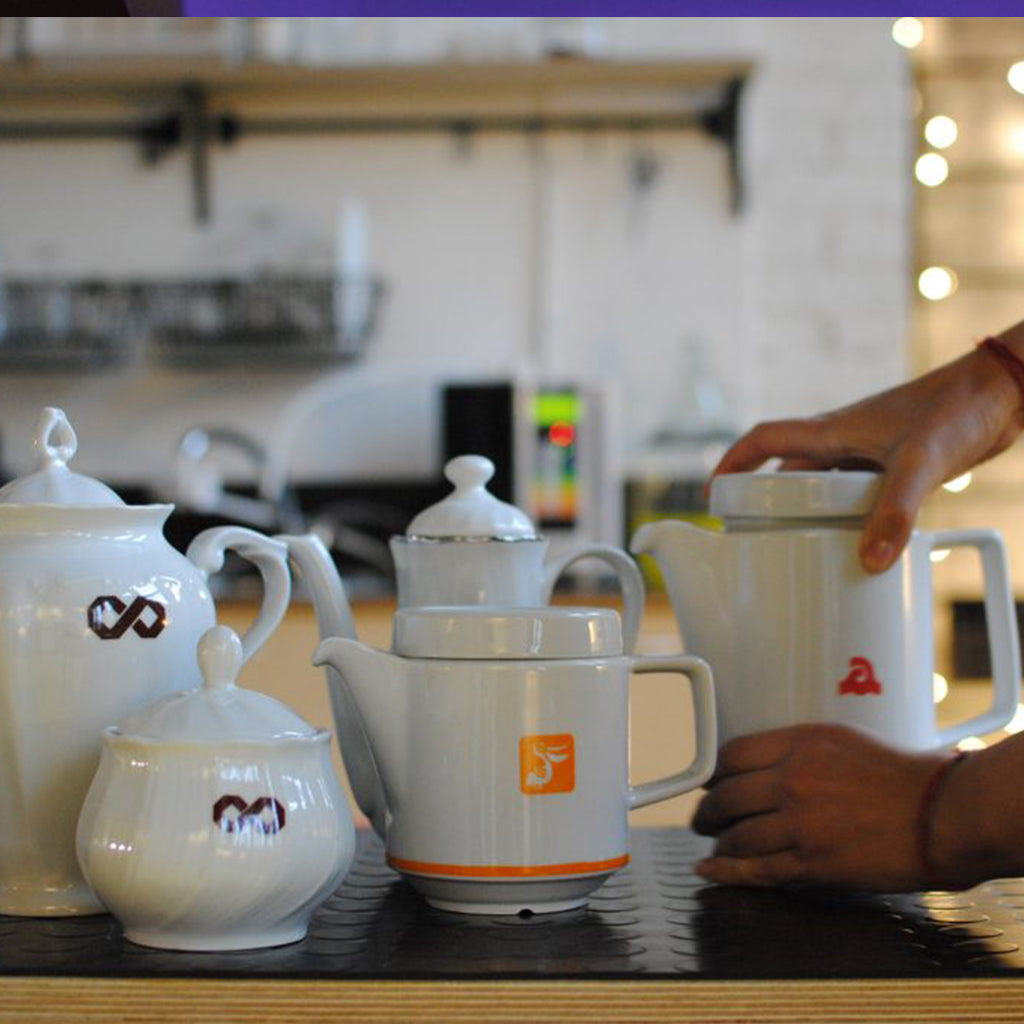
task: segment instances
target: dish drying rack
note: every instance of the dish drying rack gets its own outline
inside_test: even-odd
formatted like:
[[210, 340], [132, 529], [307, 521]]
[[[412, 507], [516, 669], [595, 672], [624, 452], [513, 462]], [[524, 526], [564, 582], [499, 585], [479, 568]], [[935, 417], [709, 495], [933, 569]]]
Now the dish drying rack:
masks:
[[379, 278], [338, 278], [327, 276], [316, 278], [278, 277], [163, 282], [151, 289], [149, 320], [149, 352], [162, 365], [191, 368], [208, 368], [233, 365], [283, 365], [294, 367], [355, 360], [362, 355], [375, 328], [384, 286]]
[[0, 369], [36, 372], [100, 370], [138, 358], [173, 368], [210, 369], [229, 366], [296, 368], [349, 362], [360, 358], [373, 334], [385, 288], [380, 278], [374, 276], [339, 278], [326, 275], [314, 277], [270, 276], [238, 278], [113, 282], [53, 280], [0, 280]]
[[51, 280], [0, 280], [0, 367], [8, 371], [99, 370], [122, 361], [129, 355], [132, 338], [140, 329], [143, 319], [142, 298], [139, 286], [120, 282]]

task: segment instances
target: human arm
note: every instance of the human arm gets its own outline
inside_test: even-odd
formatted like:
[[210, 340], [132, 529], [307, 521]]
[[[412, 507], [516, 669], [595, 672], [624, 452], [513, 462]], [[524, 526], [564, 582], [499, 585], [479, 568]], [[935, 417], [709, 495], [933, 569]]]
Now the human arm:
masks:
[[[913, 891], [937, 883], [926, 875], [921, 849], [920, 812], [930, 783], [943, 759], [942, 753], [907, 753], [881, 744], [863, 732], [839, 725], [799, 725], [738, 738], [722, 748], [718, 768], [694, 817], [694, 830], [717, 838], [713, 855], [696, 867], [707, 880], [728, 884], [768, 886], [799, 884], [838, 886], [879, 891]], [[946, 771], [931, 794], [926, 835], [928, 863], [944, 888], [965, 888], [988, 878], [1024, 874], [1024, 789], [1017, 781], [1024, 776], [1024, 735], [1018, 735], [978, 752]]]
[[[977, 350], [908, 383], [821, 416], [761, 423], [738, 440], [725, 454], [713, 474], [754, 470], [773, 457], [781, 458], [780, 469], [874, 468], [883, 471], [882, 485], [861, 537], [860, 554], [864, 569], [879, 573], [894, 563], [908, 540], [921, 502], [931, 489], [1003, 451], [1024, 428], [1024, 402], [1015, 380], [989, 351]], [[1024, 322], [996, 336], [1017, 356], [1024, 360]]]

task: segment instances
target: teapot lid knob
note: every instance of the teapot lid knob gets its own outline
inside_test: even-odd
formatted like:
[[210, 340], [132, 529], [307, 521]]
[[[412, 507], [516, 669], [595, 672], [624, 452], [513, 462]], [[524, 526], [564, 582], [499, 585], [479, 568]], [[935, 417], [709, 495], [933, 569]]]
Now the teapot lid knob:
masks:
[[538, 539], [536, 529], [528, 516], [515, 506], [499, 500], [485, 488], [494, 475], [495, 467], [491, 459], [478, 455], [463, 455], [448, 460], [443, 472], [455, 490], [441, 501], [419, 513], [407, 527], [407, 537], [425, 539], [490, 539], [507, 540]]
[[457, 493], [464, 492], [472, 488], [483, 488], [493, 476], [495, 471], [494, 463], [487, 457], [475, 455], [464, 455], [453, 458], [447, 462], [444, 468], [444, 475], [455, 488]]
[[64, 465], [76, 454], [78, 441], [76, 434], [63, 410], [55, 407], [44, 407], [37, 422], [33, 445], [37, 452], [37, 459], [41, 468], [52, 465]]
[[37, 419], [33, 439], [37, 465], [33, 472], [11, 481], [0, 488], [0, 504], [51, 504], [77, 506], [119, 506], [125, 504], [116, 493], [98, 480], [70, 471], [67, 464], [77, 452], [77, 436], [64, 411], [54, 407], [45, 407]]
[[243, 662], [243, 651], [241, 641], [235, 631], [225, 625], [217, 625], [208, 629], [201, 637], [198, 646], [198, 662], [204, 681], [204, 686], [208, 688], [219, 688], [231, 686], [235, 684]]

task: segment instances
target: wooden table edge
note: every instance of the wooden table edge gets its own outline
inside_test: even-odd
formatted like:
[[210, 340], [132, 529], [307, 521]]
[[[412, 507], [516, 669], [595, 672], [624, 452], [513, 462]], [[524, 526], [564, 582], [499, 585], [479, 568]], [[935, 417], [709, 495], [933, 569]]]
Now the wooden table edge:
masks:
[[388, 1022], [542, 1022], [623, 1022], [662, 1021], [709, 1024], [738, 1024], [749, 1021], [792, 1022], [946, 1022], [970, 1020], [974, 1024], [1024, 1021], [1024, 978], [906, 979], [749, 981], [743, 980], [490, 980], [456, 981], [135, 978], [127, 979], [35, 976], [0, 976], [0, 1021], [131, 1021], [138, 1024], [154, 1021], [223, 1022], [271, 1022], [275, 1024], [350, 1021], [384, 1024]]

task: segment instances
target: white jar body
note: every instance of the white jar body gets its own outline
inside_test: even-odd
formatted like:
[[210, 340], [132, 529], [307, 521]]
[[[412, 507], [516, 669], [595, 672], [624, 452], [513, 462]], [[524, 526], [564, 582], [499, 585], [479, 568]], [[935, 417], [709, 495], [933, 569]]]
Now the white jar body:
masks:
[[103, 729], [152, 700], [199, 682], [195, 654], [198, 637], [215, 621], [214, 607], [202, 573], [162, 538], [166, 508], [63, 509], [44, 506], [32, 532], [31, 506], [0, 508], [0, 700], [5, 711], [0, 724], [0, 913], [32, 915], [95, 913], [102, 910], [82, 880], [75, 857], [74, 836], [79, 809], [99, 759]]

